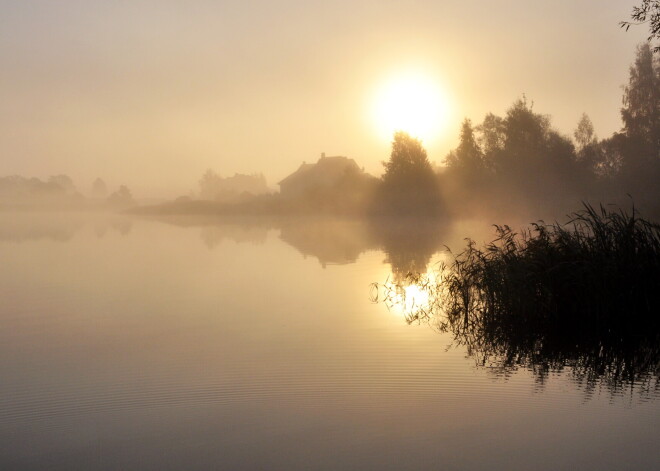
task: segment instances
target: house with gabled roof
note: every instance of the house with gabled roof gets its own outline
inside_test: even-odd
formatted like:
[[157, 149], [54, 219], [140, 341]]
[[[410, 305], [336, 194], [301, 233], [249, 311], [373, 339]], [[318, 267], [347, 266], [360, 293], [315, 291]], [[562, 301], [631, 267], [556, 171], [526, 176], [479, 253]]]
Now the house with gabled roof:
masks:
[[281, 196], [294, 197], [304, 196], [312, 192], [318, 193], [335, 188], [348, 178], [364, 176], [369, 176], [357, 164], [353, 159], [342, 156], [327, 156], [323, 152], [320, 159], [316, 163], [310, 164], [303, 162], [297, 170], [279, 182]]

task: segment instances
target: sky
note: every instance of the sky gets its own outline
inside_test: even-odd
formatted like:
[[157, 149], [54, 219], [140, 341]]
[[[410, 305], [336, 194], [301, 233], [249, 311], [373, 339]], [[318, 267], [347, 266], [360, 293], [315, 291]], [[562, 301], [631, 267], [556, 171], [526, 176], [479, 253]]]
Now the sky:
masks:
[[555, 128], [570, 136], [584, 111], [592, 118], [597, 135], [605, 138], [621, 128], [621, 96], [637, 46], [649, 35], [646, 25], [622, 31], [618, 21], [627, 20], [636, 1], [619, 0], [489, 1], [292, 0], [266, 1], [76, 0], [46, 1], [0, 1], [0, 176], [15, 174], [43, 178], [56, 174], [69, 174], [84, 194], [97, 176], [103, 178], [111, 189], [125, 183], [137, 197], [172, 197], [198, 190], [198, 180], [208, 167], [225, 177], [238, 173], [263, 173], [272, 188], [304, 161], [315, 162], [322, 153], [352, 157], [367, 171], [379, 176], [389, 155], [391, 139], [374, 116], [380, 91], [393, 78], [412, 73], [434, 84], [442, 97], [443, 118], [436, 132], [423, 138], [430, 160], [440, 165], [449, 150], [457, 145], [460, 123], [466, 116], [478, 124], [489, 111], [502, 116], [515, 100], [525, 95], [537, 112], [550, 115]]

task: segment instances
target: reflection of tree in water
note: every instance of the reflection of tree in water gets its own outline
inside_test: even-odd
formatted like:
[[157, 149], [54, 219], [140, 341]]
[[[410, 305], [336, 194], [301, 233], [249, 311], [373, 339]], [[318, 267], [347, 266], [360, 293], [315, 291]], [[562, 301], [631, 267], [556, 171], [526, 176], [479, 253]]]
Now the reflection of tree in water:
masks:
[[100, 239], [105, 237], [109, 230], [117, 232], [122, 236], [127, 236], [131, 231], [133, 227], [133, 219], [117, 216], [110, 218], [105, 218], [97, 221], [94, 225], [94, 234]]
[[415, 218], [391, 218], [383, 217], [366, 220], [325, 218], [294, 218], [281, 221], [281, 239], [295, 248], [305, 256], [317, 257], [321, 265], [355, 263], [361, 253], [373, 249], [382, 249], [386, 255], [386, 262], [390, 264], [395, 277], [400, 278], [411, 272], [425, 271], [433, 255], [441, 249], [444, 225], [438, 220]]
[[268, 231], [273, 228], [279, 228], [281, 240], [293, 247], [304, 256], [317, 258], [321, 266], [350, 264], [355, 263], [361, 254], [368, 250], [381, 249], [386, 253], [386, 262], [390, 264], [396, 277], [402, 277], [410, 272], [425, 271], [432, 256], [442, 248], [441, 242], [445, 226], [443, 222], [438, 220], [424, 220], [420, 218], [374, 218], [369, 220], [345, 218], [319, 217], [247, 218], [212, 218], [162, 217], [158, 220], [179, 226], [201, 226], [201, 238], [207, 247], [213, 248], [226, 239], [239, 243], [263, 244], [266, 240]]
[[402, 280], [410, 273], [425, 273], [432, 256], [443, 248], [442, 242], [446, 224], [442, 219], [436, 218], [376, 218], [371, 220], [369, 226], [372, 237], [386, 254], [386, 262], [390, 264], [395, 280]]
[[127, 235], [131, 232], [133, 225], [133, 221], [129, 219], [117, 219], [110, 222], [112, 228], [118, 232], [123, 236]]

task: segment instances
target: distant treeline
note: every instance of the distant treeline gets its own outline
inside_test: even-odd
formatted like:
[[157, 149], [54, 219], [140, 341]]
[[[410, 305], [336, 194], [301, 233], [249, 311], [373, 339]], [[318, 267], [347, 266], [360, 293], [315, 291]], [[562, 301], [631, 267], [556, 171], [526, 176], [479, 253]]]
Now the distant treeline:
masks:
[[83, 195], [76, 187], [72, 179], [66, 175], [56, 175], [44, 180], [37, 178], [29, 178], [17, 175], [0, 177], [0, 209], [97, 209], [101, 208], [116, 209], [124, 209], [135, 205], [131, 192], [126, 186], [123, 185], [109, 195], [105, 182], [98, 177], [94, 182], [87, 196]]

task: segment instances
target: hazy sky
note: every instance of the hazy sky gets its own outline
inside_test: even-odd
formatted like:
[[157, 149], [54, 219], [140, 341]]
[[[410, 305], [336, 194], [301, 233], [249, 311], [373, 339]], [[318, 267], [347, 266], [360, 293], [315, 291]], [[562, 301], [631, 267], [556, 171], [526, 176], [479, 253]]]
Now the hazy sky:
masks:
[[604, 137], [620, 128], [621, 85], [626, 84], [636, 45], [648, 36], [647, 26], [621, 30], [617, 23], [628, 18], [635, 1], [619, 0], [487, 1], [291, 0], [267, 1], [73, 0], [66, 1], [0, 0], [0, 173], [44, 177], [58, 173], [68, 173], [84, 192], [99, 175], [112, 187], [126, 182], [137, 196], [173, 196], [197, 188], [197, 180], [208, 167], [222, 174], [264, 172], [271, 186], [306, 161], [315, 161], [321, 153], [352, 156], [368, 171], [379, 175], [390, 145], [373, 123], [373, 104], [375, 91], [392, 76], [410, 70], [436, 82], [448, 99], [448, 123], [425, 143], [432, 161], [441, 162], [448, 150], [456, 145], [460, 121], [466, 116], [479, 123], [488, 111], [501, 115], [524, 92], [537, 111], [551, 115], [558, 130], [571, 135], [582, 112], [588, 112], [599, 136]]

